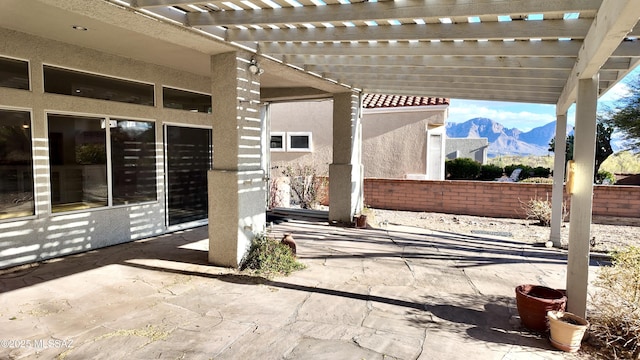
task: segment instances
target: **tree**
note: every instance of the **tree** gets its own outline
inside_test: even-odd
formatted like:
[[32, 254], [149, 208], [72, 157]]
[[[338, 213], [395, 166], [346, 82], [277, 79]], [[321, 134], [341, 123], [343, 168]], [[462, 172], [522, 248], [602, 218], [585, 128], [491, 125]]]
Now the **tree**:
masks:
[[600, 121], [597, 123], [596, 146], [595, 162], [594, 175], [594, 179], [596, 178], [599, 171], [601, 165], [609, 156], [613, 154], [613, 150], [611, 146], [611, 137], [614, 127], [609, 125], [604, 121]]
[[625, 83], [629, 88], [628, 96], [621, 98], [616, 104], [616, 109], [609, 111], [607, 124], [619, 131], [622, 135], [624, 140], [626, 140], [630, 150], [640, 151], [640, 75], [634, 80]]
[[[599, 116], [598, 118], [596, 140], [594, 175], [594, 180], [596, 180], [600, 166], [613, 152], [611, 145], [611, 137], [614, 127], [610, 125], [609, 120], [605, 120]], [[566, 150], [565, 148], [566, 155], [565, 162], [573, 160], [574, 148], [574, 135], [567, 135], [566, 144]], [[555, 138], [553, 138], [549, 144], [549, 151], [555, 152]]]

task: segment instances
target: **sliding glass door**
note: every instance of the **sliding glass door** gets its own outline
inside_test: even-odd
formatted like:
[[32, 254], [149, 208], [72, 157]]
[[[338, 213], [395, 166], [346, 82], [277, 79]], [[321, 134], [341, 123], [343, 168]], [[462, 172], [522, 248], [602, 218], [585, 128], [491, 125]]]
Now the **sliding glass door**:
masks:
[[208, 219], [207, 171], [211, 169], [212, 158], [211, 149], [212, 134], [211, 129], [193, 128], [166, 125], [165, 130], [167, 173], [167, 206], [168, 222], [170, 226], [194, 221]]

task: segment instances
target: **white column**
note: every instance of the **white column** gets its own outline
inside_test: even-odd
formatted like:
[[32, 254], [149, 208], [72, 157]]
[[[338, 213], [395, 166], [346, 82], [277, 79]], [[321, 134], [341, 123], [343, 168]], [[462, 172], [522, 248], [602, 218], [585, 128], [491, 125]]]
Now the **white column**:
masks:
[[259, 76], [248, 71], [251, 54], [244, 52], [231, 52], [211, 56], [211, 67], [213, 124], [213, 168], [208, 175], [209, 219], [209, 261], [217, 266], [238, 267], [247, 251], [255, 234], [263, 230], [266, 222], [266, 185], [262, 159], [264, 152], [262, 137], [263, 126], [259, 108], [260, 92]]
[[566, 154], [566, 139], [567, 117], [567, 112], [557, 116], [555, 138], [554, 162], [552, 196], [552, 214], [550, 234], [550, 238], [555, 248], [561, 248], [561, 232], [563, 212], [564, 188], [564, 181]]
[[596, 121], [598, 83], [599, 78], [597, 74], [592, 79], [579, 79], [576, 107], [576, 117], [574, 145], [574, 154], [575, 166], [573, 195], [571, 195], [569, 244], [567, 279], [567, 295], [568, 299], [567, 310], [581, 317], [586, 317], [587, 290], [588, 286], [590, 228], [592, 217], [593, 178], [595, 161]]
[[358, 94], [349, 92], [334, 94], [333, 115], [333, 162], [329, 167], [329, 219], [333, 221], [351, 222], [354, 216], [362, 207], [363, 181], [362, 177], [361, 152], [360, 109], [361, 105]]

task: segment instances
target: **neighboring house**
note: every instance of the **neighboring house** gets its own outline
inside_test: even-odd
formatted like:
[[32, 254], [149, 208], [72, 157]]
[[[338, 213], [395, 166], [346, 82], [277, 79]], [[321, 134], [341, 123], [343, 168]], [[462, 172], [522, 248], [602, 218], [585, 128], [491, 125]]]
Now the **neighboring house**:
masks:
[[487, 138], [447, 138], [446, 143], [445, 151], [447, 159], [466, 158], [470, 158], [482, 164], [486, 164], [487, 160], [487, 153], [489, 144]]
[[[364, 177], [393, 178], [410, 178], [440, 180], [444, 179], [445, 122], [448, 115], [449, 99], [441, 98], [371, 94], [365, 94], [363, 99], [362, 126], [362, 162], [364, 169]], [[325, 173], [332, 158], [332, 101], [326, 100], [289, 103], [277, 103], [270, 106], [271, 161], [273, 178], [279, 176], [281, 167], [294, 164], [313, 164], [321, 173]]]

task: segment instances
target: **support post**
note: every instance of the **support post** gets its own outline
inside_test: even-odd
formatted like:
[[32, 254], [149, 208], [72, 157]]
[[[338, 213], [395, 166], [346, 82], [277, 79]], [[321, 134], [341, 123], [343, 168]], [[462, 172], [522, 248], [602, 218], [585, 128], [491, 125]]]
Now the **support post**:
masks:
[[576, 112], [574, 148], [575, 174], [574, 189], [571, 198], [567, 283], [568, 311], [586, 319], [587, 291], [588, 287], [590, 231], [592, 216], [593, 178], [595, 163], [596, 119], [598, 82], [599, 78], [597, 74], [592, 78], [579, 80]]
[[550, 241], [552, 241], [554, 247], [559, 248], [562, 246], [561, 239], [561, 230], [564, 213], [564, 181], [566, 157], [566, 140], [567, 118], [567, 112], [557, 116], [555, 136], [554, 164], [552, 194], [552, 213], [550, 235]]
[[334, 94], [333, 115], [333, 162], [329, 167], [329, 220], [350, 223], [355, 215], [363, 207], [363, 186], [361, 158], [361, 127], [360, 123], [361, 111], [361, 100], [357, 93], [348, 93]]
[[238, 267], [246, 254], [255, 234], [263, 231], [266, 221], [266, 184], [262, 158], [268, 149], [263, 148], [262, 120], [259, 109], [260, 97], [259, 75], [248, 72], [251, 54], [244, 52], [230, 52], [211, 56], [211, 67], [213, 123], [213, 169], [208, 173], [209, 218], [209, 262], [219, 266]]

